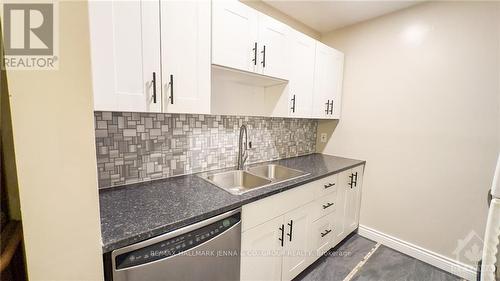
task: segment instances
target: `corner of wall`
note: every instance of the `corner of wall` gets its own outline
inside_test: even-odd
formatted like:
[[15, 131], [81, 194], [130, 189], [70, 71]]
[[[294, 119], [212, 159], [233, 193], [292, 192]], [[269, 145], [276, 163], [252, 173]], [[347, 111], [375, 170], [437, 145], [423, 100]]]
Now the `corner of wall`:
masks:
[[[55, 70], [21, 70], [7, 69], [5, 76], [8, 82], [13, 144], [15, 151], [15, 164], [18, 182], [27, 275], [29, 280], [100, 280], [104, 278], [103, 269], [102, 246], [99, 215], [99, 196], [97, 188], [97, 177], [95, 153], [89, 45], [87, 1], [60, 1], [54, 11], [58, 16], [56, 28], [59, 35], [59, 68]], [[4, 82], [2, 79], [2, 116], [4, 116], [5, 100]], [[6, 123], [2, 118], [2, 126]]]
[[[1, 88], [0, 105], [0, 140], [1, 172], [1, 181], [0, 185], [4, 185], [7, 191], [8, 205], [9, 209], [8, 209], [10, 218], [16, 220], [20, 220], [21, 216], [19, 198], [19, 194], [17, 176], [14, 149], [14, 144], [12, 132], [12, 123], [6, 72], [4, 66], [1, 64], [0, 75], [0, 84]], [[2, 31], [0, 22], [0, 50], [3, 50]], [[0, 55], [1, 62], [3, 62], [3, 51]]]
[[[331, 150], [327, 145], [330, 141], [336, 128], [340, 121], [341, 120], [335, 119], [337, 120], [318, 120], [317, 138], [316, 143], [316, 151], [317, 153], [328, 154], [334, 154]], [[321, 140], [321, 136], [322, 134], [326, 134], [326, 142], [322, 142]]]

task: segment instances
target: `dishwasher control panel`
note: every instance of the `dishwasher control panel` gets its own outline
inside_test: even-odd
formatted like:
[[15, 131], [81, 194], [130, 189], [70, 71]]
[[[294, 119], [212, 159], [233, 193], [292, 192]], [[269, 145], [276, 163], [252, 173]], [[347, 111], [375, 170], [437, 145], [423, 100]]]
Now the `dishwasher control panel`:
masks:
[[[214, 238], [229, 229], [241, 220], [241, 214], [239, 213], [234, 215], [197, 229], [166, 240], [125, 253], [115, 256], [115, 266], [116, 270], [127, 268], [140, 265], [183, 253], [209, 240]], [[193, 253], [198, 255], [211, 254], [213, 253]], [[188, 254], [193, 255], [190, 251]]]

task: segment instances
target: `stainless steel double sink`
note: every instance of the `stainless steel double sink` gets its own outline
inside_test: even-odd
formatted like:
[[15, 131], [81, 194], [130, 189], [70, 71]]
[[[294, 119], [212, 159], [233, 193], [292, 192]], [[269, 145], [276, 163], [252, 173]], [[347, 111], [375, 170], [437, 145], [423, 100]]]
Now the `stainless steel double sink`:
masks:
[[309, 173], [275, 164], [271, 164], [267, 165], [263, 165], [251, 167], [244, 170], [233, 170], [224, 172], [209, 174], [201, 174], [200, 177], [217, 186], [233, 194], [238, 195], [273, 184], [290, 180], [300, 177], [308, 175]]

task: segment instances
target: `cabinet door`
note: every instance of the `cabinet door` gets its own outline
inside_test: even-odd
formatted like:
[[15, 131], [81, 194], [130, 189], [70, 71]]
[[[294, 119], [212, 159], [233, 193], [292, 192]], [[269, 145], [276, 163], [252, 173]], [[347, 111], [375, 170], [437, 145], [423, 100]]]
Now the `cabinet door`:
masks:
[[314, 81], [313, 108], [313, 116], [317, 118], [337, 119], [340, 118], [342, 80], [343, 58], [343, 54], [317, 41], [316, 46], [316, 51]]
[[311, 248], [311, 243], [309, 240], [309, 233], [311, 204], [306, 205], [301, 207], [284, 215], [285, 237], [285, 249], [283, 253], [283, 257], [282, 280], [291, 280], [301, 272], [308, 266], [309, 256], [309, 251]]
[[359, 166], [354, 168], [349, 171], [348, 180], [348, 184], [346, 188], [346, 206], [345, 223], [345, 227], [347, 234], [353, 231], [358, 227], [359, 223], [359, 215], [360, 207], [361, 191], [363, 171], [363, 166]]
[[345, 217], [345, 229], [347, 233], [346, 234], [350, 233], [351, 231], [355, 229], [356, 219], [356, 210], [357, 206], [356, 201], [356, 191], [354, 181], [354, 175], [353, 170], [350, 170], [349, 177], [348, 175], [349, 180], [348, 184], [346, 188]]
[[210, 60], [210, 1], [179, 1], [161, 0], [161, 35], [162, 79], [164, 98], [164, 111], [171, 113], [195, 113], [206, 114], [210, 113], [210, 71], [211, 67]]
[[264, 14], [260, 14], [258, 19], [259, 31], [259, 57], [258, 66], [260, 70], [259, 72], [265, 75], [284, 79], [288, 79], [289, 66], [288, 61], [288, 52], [290, 28], [286, 25]]
[[347, 218], [347, 224], [346, 228], [351, 232], [357, 228], [359, 224], [359, 219], [361, 195], [361, 191], [363, 172], [363, 166], [359, 166], [351, 169], [351, 174], [353, 178], [352, 183], [348, 189], [349, 194], [346, 218]]
[[290, 66], [289, 71], [289, 87], [290, 107], [289, 115], [296, 117], [311, 117], [312, 115], [313, 92], [314, 78], [314, 68], [316, 41], [313, 39], [297, 31], [292, 31], [289, 42], [290, 48], [289, 57], [288, 61]]
[[347, 170], [339, 174], [338, 176], [337, 199], [335, 216], [335, 222], [336, 226], [335, 228], [333, 240], [334, 242], [332, 246], [337, 244], [346, 237], [348, 233], [346, 227], [346, 210], [348, 198], [350, 194], [348, 191], [350, 179], [349, 176], [351, 174], [351, 170]]
[[333, 67], [332, 73], [335, 89], [334, 93], [331, 97], [333, 102], [333, 112], [331, 118], [336, 119], [340, 119], [341, 116], [343, 84], [343, 80], [344, 58], [344, 54], [340, 52], [336, 51], [335, 54], [335, 63]]
[[[95, 110], [118, 111], [161, 112], [160, 57], [160, 37], [159, 3], [150, 1], [90, 1], [89, 6], [89, 17], [94, 103]], [[156, 103], [153, 97], [153, 84], [156, 84]], [[156, 83], [152, 84], [153, 72], [156, 77]]]
[[243, 232], [241, 240], [241, 280], [281, 280], [282, 255], [282, 242], [280, 241], [284, 227], [283, 222], [283, 217], [281, 216]]
[[258, 16], [258, 12], [236, 0], [220, 0], [212, 2], [212, 63], [215, 64], [241, 70], [255, 72], [258, 61], [258, 51], [260, 47], [257, 43], [258, 25], [257, 26]]

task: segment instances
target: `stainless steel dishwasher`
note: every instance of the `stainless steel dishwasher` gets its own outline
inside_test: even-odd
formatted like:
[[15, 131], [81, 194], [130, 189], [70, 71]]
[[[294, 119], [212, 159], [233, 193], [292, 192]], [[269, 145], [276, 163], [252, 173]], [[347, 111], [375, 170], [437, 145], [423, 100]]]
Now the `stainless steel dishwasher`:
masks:
[[114, 281], [152, 281], [173, 280], [178, 281], [209, 280], [213, 281], [220, 280], [239, 281], [240, 273], [241, 213], [241, 209], [236, 209], [157, 237], [113, 251], [111, 255], [112, 259], [112, 275]]

